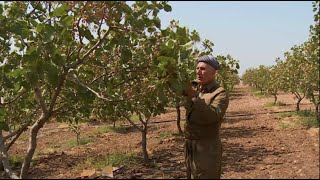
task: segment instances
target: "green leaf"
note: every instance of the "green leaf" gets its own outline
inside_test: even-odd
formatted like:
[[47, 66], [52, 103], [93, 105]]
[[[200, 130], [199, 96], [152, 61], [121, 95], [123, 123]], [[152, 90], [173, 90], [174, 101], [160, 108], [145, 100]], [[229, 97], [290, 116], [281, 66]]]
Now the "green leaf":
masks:
[[28, 22], [30, 23], [32, 27], [36, 27], [38, 23], [37, 21], [30, 19]]
[[63, 4], [59, 7], [55, 9], [52, 13], [52, 14], [54, 17], [61, 16], [65, 15], [68, 11], [68, 5], [64, 3], [65, 4]]
[[175, 44], [175, 41], [170, 39], [170, 41], [169, 39], [166, 43], [166, 47], [167, 46], [171, 49], [173, 49]]
[[193, 41], [189, 41], [189, 42], [183, 45], [182, 47], [188, 50], [191, 49], [194, 43]]
[[62, 22], [62, 24], [66, 26], [70, 26], [72, 24], [73, 20], [73, 16], [69, 16], [69, 15], [65, 17], [64, 17], [61, 22]]
[[24, 40], [26, 38], [30, 35], [30, 30], [27, 28], [22, 28], [21, 32], [21, 36]]
[[58, 79], [59, 71], [57, 67], [51, 63], [48, 63], [48, 65], [46, 65], [46, 68], [48, 81], [51, 85], [56, 86], [58, 83]]
[[[0, 121], [0, 130], [9, 131], [10, 130], [8, 124], [2, 121]], [[0, 118], [1, 120], [1, 115]]]
[[102, 50], [103, 49], [99, 48], [95, 50], [95, 55], [96, 57], [100, 57], [102, 54]]
[[83, 36], [90, 41], [90, 40], [94, 39], [94, 38], [89, 29], [85, 29], [81, 28], [79, 30], [82, 35]]
[[13, 83], [8, 77], [4, 76], [3, 79], [2, 85], [6, 86], [6, 87], [11, 89], [14, 88], [14, 84]]
[[4, 108], [0, 108], [0, 130], [9, 131], [9, 127], [7, 123], [5, 121], [4, 123], [4, 119], [6, 115], [5, 109]]
[[45, 26], [45, 24], [41, 24], [39, 22], [36, 28], [36, 32], [38, 33], [41, 33]]
[[62, 66], [64, 63], [64, 57], [62, 57], [59, 53], [55, 53], [52, 59], [52, 62], [57, 66]]
[[174, 91], [178, 92], [182, 91], [183, 88], [181, 83], [173, 82], [171, 82], [171, 87], [172, 87]]
[[161, 28], [161, 21], [159, 17], [155, 17], [153, 20], [155, 25], [157, 28]]
[[14, 91], [18, 92], [21, 88], [21, 85], [19, 80], [19, 83], [15, 83], [14, 86]]
[[42, 75], [43, 71], [42, 66], [40, 60], [36, 59], [37, 60], [32, 61], [30, 65], [30, 67], [28, 67], [30, 71], [29, 70], [26, 74], [26, 78], [29, 82], [29, 86], [28, 84], [27, 87], [36, 85], [36, 84], [40, 78], [41, 77], [38, 75]]
[[123, 62], [124, 63], [125, 63], [130, 60], [132, 59], [132, 53], [129, 49], [125, 48], [122, 48], [121, 51], [121, 59]]
[[168, 34], [168, 30], [164, 29], [165, 30], [161, 30], [161, 34], [164, 36], [168, 36], [169, 32]]
[[22, 72], [23, 74], [23, 69], [19, 69], [21, 68], [13, 70], [12, 71], [8, 73], [8, 77], [17, 77], [21, 76]]
[[149, 27], [148, 29], [148, 33], [149, 31], [151, 33], [156, 31], [157, 30], [153, 27]]
[[140, 19], [136, 21], [136, 26], [138, 29], [143, 28], [144, 28], [144, 23], [145, 25], [144, 20]]
[[165, 67], [168, 63], [169, 62], [169, 58], [162, 56], [160, 56], [159, 59], [160, 62], [158, 66], [160, 69], [160, 70], [164, 70]]
[[148, 27], [153, 25], [152, 22], [153, 24], [152, 20], [146, 18], [144, 21], [147, 28]]
[[22, 24], [21, 24], [17, 22], [15, 22], [15, 24], [14, 22], [10, 28], [10, 31], [18, 35], [21, 35], [22, 33], [22, 28], [23, 28]]
[[34, 52], [38, 49], [34, 46], [30, 46], [27, 48], [26, 55], [30, 55], [34, 53], [32, 52]]
[[131, 7], [126, 4], [125, 3], [122, 7], [124, 12], [128, 14], [131, 14], [132, 13], [132, 9], [130, 8]]
[[54, 27], [53, 27], [50, 25], [46, 24], [44, 28], [44, 42], [46, 43], [52, 41], [54, 39], [54, 35], [55, 31]]
[[171, 12], [172, 11], [172, 7], [170, 5], [166, 4], [164, 7], [164, 10], [167, 12]]
[[177, 31], [177, 39], [181, 42], [185, 41], [188, 36], [187, 31], [188, 30], [184, 27], [182, 28], [178, 28]]
[[153, 16], [157, 16], [159, 12], [158, 8], [157, 10], [156, 8], [153, 12]]
[[[5, 116], [6, 114], [5, 109], [4, 108], [0, 108], [0, 118]], [[1, 122], [3, 120], [1, 119], [0, 119]]]
[[4, 13], [3, 12], [3, 5], [4, 4], [0, 3], [0, 14]]

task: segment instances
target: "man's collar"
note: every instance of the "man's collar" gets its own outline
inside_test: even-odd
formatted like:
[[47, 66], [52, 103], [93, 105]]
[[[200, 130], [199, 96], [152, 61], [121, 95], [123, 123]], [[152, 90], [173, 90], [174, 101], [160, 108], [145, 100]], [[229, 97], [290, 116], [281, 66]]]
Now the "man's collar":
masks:
[[220, 86], [219, 83], [218, 84], [215, 80], [211, 82], [203, 87], [201, 91], [204, 92], [208, 92], [212, 90], [212, 89], [216, 89], [217, 88]]

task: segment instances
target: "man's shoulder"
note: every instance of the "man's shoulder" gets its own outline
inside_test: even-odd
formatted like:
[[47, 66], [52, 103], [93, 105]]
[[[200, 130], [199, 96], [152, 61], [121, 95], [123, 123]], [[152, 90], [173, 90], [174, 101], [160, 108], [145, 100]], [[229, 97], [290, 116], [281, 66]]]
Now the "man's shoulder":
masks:
[[226, 91], [218, 82], [214, 82], [211, 87], [210, 91], [208, 92], [213, 93], [226, 92]]
[[222, 94], [227, 94], [227, 92], [222, 86], [218, 86], [220, 87], [216, 87], [215, 89], [211, 89], [213, 90], [209, 92], [214, 95], [216, 94], [220, 94], [224, 93]]

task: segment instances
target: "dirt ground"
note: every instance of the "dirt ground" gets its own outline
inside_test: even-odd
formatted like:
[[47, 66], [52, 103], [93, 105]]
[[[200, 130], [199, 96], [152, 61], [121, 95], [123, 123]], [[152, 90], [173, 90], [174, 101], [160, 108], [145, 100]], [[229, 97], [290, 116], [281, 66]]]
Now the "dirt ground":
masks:
[[[278, 100], [287, 104], [286, 106], [280, 106], [264, 107], [265, 103], [273, 101], [273, 97], [258, 98], [252, 94], [248, 87], [239, 85], [231, 95], [229, 107], [221, 131], [221, 136], [224, 149], [223, 156], [222, 179], [234, 179], [281, 178], [291, 179], [295, 178], [319, 179], [319, 128], [309, 128], [293, 125], [285, 128], [280, 125], [284, 123], [291, 125], [295, 121], [295, 117], [283, 118], [278, 118], [278, 111], [295, 111], [295, 101], [292, 94], [280, 93]], [[75, 135], [62, 123], [50, 122], [39, 132], [38, 145], [30, 171], [29, 178], [60, 179], [80, 178], [83, 170], [93, 168], [85, 163], [94, 158], [98, 160], [110, 154], [117, 152], [123, 153], [134, 152], [138, 161], [142, 161], [140, 140], [141, 136], [140, 132], [129, 126], [125, 132], [92, 133], [100, 127], [106, 125], [101, 123], [90, 123], [81, 125], [81, 138], [92, 138], [91, 143], [74, 147], [66, 146], [71, 139], [75, 139]], [[177, 135], [176, 120], [176, 113], [173, 109], [164, 114], [153, 118], [149, 127], [147, 138], [149, 157], [151, 163], [147, 165], [140, 163], [125, 166], [122, 170], [115, 174], [114, 178], [137, 179], [162, 179], [166, 178], [173, 179], [186, 179], [183, 151], [183, 137]], [[10, 155], [25, 153], [27, 146], [27, 134], [10, 149]], [[304, 99], [301, 103], [301, 109], [307, 109], [312, 108], [312, 104]], [[2, 173], [1, 178], [6, 178]]]

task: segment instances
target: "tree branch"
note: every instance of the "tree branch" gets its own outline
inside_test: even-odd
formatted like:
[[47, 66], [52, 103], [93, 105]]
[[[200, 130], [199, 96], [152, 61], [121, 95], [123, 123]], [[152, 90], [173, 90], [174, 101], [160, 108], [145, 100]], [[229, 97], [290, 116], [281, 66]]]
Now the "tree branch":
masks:
[[136, 128], [140, 131], [143, 132], [143, 129], [136, 125], [127, 115], [123, 115], [126, 120], [129, 121], [129, 122], [132, 126]]
[[8, 152], [10, 148], [20, 136], [27, 128], [31, 123], [32, 122], [31, 120], [27, 123], [17, 131], [16, 130], [16, 135], [10, 142], [10, 144], [9, 142], [7, 146], [6, 144], [6, 149]]
[[46, 108], [46, 106], [43, 98], [42, 95], [41, 91], [40, 91], [39, 87], [35, 87], [37, 88], [34, 88], [34, 91], [36, 95], [39, 102], [40, 106], [42, 110], [45, 114], [48, 112]]
[[111, 88], [113, 89], [117, 87], [126, 83], [130, 83], [129, 82], [134, 80], [137, 78], [129, 78], [129, 79], [118, 84], [117, 84]]
[[96, 96], [101, 99], [102, 99], [107, 102], [110, 103], [122, 102], [126, 100], [123, 99], [117, 100], [111, 100], [106, 98], [102, 95], [101, 95], [97, 92], [95, 91], [91, 88], [83, 83], [74, 75], [73, 74], [73, 78], [71, 80], [80, 85], [84, 87], [90, 91]]
[[101, 44], [103, 39], [110, 33], [113, 28], [114, 27], [109, 27], [108, 31], [104, 34], [102, 38], [98, 40], [98, 42], [91, 47], [84, 55], [82, 58], [80, 58], [75, 62], [71, 64], [66, 68], [69, 69], [73, 69], [77, 67], [79, 65], [85, 62], [83, 60], [87, 58], [90, 54], [93, 51]]
[[19, 134], [21, 131], [21, 133], [25, 130], [26, 130], [29, 125], [30, 125], [32, 121], [28, 121], [28, 122], [24, 124], [18, 129], [12, 132], [6, 136], [3, 137], [4, 142], [8, 139]]
[[59, 82], [57, 88], [54, 93], [50, 103], [49, 109], [49, 113], [52, 113], [54, 106], [56, 103], [56, 101], [60, 93], [66, 77], [68, 72], [64, 72], [60, 77]]
[[100, 22], [99, 27], [97, 31], [97, 33], [100, 40], [101, 38], [101, 30], [102, 24], [104, 19], [102, 18]]
[[[36, 10], [36, 6], [38, 6], [39, 5], [41, 1], [39, 1], [34, 7], [34, 8], [25, 16], [29, 18], [34, 11]], [[31, 3], [30, 2], [30, 4], [31, 4]]]
[[85, 5], [84, 5], [79, 14], [79, 18], [77, 24], [78, 31], [79, 33], [79, 37], [81, 45], [80, 50], [79, 48], [78, 53], [79, 55], [80, 51], [81, 50], [83, 45], [84, 45], [83, 41], [83, 37], [80, 32], [80, 25], [79, 27], [80, 23], [81, 18], [82, 20], [82, 15], [86, 7], [89, 2], [90, 1], [86, 1]]
[[92, 84], [96, 81], [103, 77], [107, 76], [109, 74], [105, 73], [101, 75], [92, 80], [90, 84]]
[[24, 91], [16, 97], [10, 101], [8, 102], [1, 102], [0, 100], [0, 106], [2, 106], [10, 104], [14, 102], [18, 99], [25, 94], [26, 94], [27, 91], [26, 90]]
[[101, 39], [99, 39], [99, 41], [90, 48], [84, 55], [81, 59], [82, 60], [88, 57], [91, 52], [98, 46], [101, 44], [103, 39], [108, 36], [108, 35], [111, 31], [112, 29], [113, 31], [114, 27], [109, 27], [108, 31], [105, 33]]

